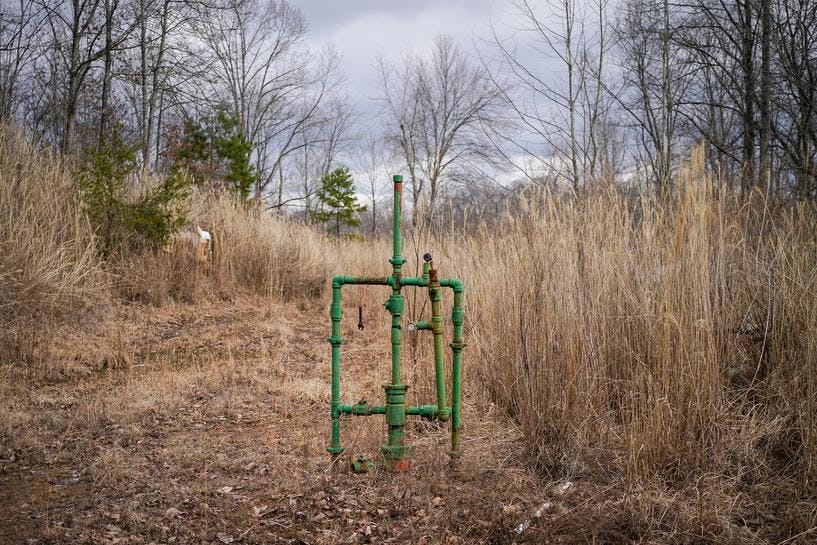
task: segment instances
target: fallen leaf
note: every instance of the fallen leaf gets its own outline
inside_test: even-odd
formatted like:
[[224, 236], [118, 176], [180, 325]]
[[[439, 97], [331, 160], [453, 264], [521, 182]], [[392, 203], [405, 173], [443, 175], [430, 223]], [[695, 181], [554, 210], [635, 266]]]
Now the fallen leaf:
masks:
[[216, 537], [222, 543], [226, 545], [235, 542], [234, 538], [226, 534], [222, 533], [218, 533]]
[[229, 486], [223, 486], [216, 491], [219, 493], [224, 494], [228, 494], [232, 492], [233, 491], [233, 487]]
[[167, 517], [173, 518], [183, 515], [182, 511], [181, 511], [174, 507], [172, 507], [167, 509], [165, 513]]

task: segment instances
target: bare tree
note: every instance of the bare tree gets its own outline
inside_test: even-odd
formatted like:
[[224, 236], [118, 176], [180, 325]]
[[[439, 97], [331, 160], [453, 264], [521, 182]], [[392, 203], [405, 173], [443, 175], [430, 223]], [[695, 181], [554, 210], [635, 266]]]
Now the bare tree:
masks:
[[[513, 115], [514, 122], [505, 124], [493, 139], [508, 161], [533, 182], [554, 180], [566, 182], [575, 192], [580, 191], [586, 179], [616, 169], [604, 162], [615, 156], [607, 150], [612, 132], [608, 126], [610, 106], [606, 100], [604, 67], [608, 47], [607, 0], [600, 0], [580, 7], [574, 0], [554, 0], [541, 4], [520, 0], [514, 3], [522, 25], [507, 36], [493, 24], [491, 44], [498, 55], [498, 65], [493, 66], [483, 57], [483, 62]], [[562, 77], [552, 77], [554, 72]]]
[[379, 58], [379, 69], [387, 114], [390, 125], [390, 139], [399, 152], [408, 169], [413, 209], [412, 218], [415, 225], [427, 225], [432, 216], [449, 172], [468, 162], [484, 160], [489, 152], [483, 137], [483, 126], [492, 124], [500, 95], [477, 65], [472, 64], [448, 36], [440, 36], [436, 40], [429, 59], [411, 56], [406, 59], [401, 68]]
[[15, 3], [4, 4], [0, 9], [0, 120], [13, 119], [19, 105], [22, 80], [34, 62], [34, 57], [39, 45], [37, 37], [45, 22], [42, 11], [33, 0], [20, 0]]
[[679, 143], [678, 127], [681, 114], [680, 107], [685, 98], [695, 70], [689, 59], [688, 51], [678, 45], [672, 30], [683, 25], [675, 18], [667, 0], [631, 0], [625, 7], [616, 29], [622, 85], [611, 92], [615, 99], [627, 115], [640, 144], [637, 155], [639, 164], [648, 166], [649, 176], [655, 183], [660, 193], [667, 194], [671, 189], [672, 173]]
[[320, 185], [321, 179], [330, 172], [337, 161], [338, 156], [348, 144], [347, 134], [350, 123], [350, 115], [344, 100], [336, 99], [329, 101], [322, 105], [320, 112], [311, 114], [311, 122], [307, 124], [303, 130], [298, 132], [287, 155], [289, 159], [280, 168], [281, 180], [288, 164], [292, 165], [291, 169], [300, 182], [300, 187], [289, 199], [284, 199], [284, 183], [279, 184], [277, 201], [273, 205], [278, 208], [296, 201], [303, 203], [304, 217], [308, 220], [313, 209], [313, 199]]
[[132, 105], [143, 169], [158, 168], [161, 149], [162, 122], [166, 115], [166, 110], [171, 107], [184, 108], [184, 96], [181, 88], [183, 84], [202, 81], [201, 67], [191, 67], [191, 59], [197, 61], [201, 56], [189, 46], [192, 27], [189, 21], [194, 19], [195, 11], [189, 2], [177, 0], [131, 0], [133, 17], [136, 24], [132, 42], [120, 73], [126, 84], [125, 91]]
[[362, 140], [362, 145], [356, 153], [359, 170], [365, 183], [369, 203], [367, 210], [370, 220], [369, 230], [371, 234], [375, 234], [379, 227], [378, 206], [389, 186], [384, 182], [389, 180], [388, 173], [390, 164], [394, 162], [393, 154], [386, 141], [382, 136], [368, 133]]
[[772, 42], [779, 70], [774, 96], [776, 126], [774, 132], [781, 150], [781, 163], [790, 174], [791, 182], [783, 181], [786, 187], [794, 196], [804, 199], [817, 198], [817, 98], [814, 91], [817, 87], [817, 3], [813, 0], [778, 0], [775, 7], [779, 15], [773, 29], [774, 35]]
[[286, 204], [284, 196], [285, 177], [284, 166], [290, 155], [314, 143], [308, 136], [320, 133], [316, 128], [325, 124], [323, 105], [332, 97], [338, 82], [336, 56], [332, 50], [326, 50], [318, 59], [306, 49], [304, 42], [305, 23], [301, 12], [284, 1], [226, 0], [214, 6], [209, 6], [196, 27], [211, 57], [209, 62], [210, 74], [207, 97], [213, 106], [225, 105], [241, 126], [245, 136], [253, 144], [253, 152], [260, 175], [256, 187], [256, 194], [260, 196], [276, 185], [274, 205], [279, 208]]
[[[114, 0], [106, 3], [101, 0], [72, 0], [65, 2], [54, 0], [40, 0], [40, 5], [45, 14], [50, 32], [50, 42], [49, 47], [53, 53], [60, 81], [52, 81], [51, 85], [58, 85], [62, 96], [60, 107], [61, 124], [60, 149], [64, 154], [71, 150], [79, 103], [87, 77], [95, 63], [119, 47], [127, 38], [133, 28], [133, 24], [114, 17], [118, 3]], [[113, 30], [115, 24], [120, 26]]]

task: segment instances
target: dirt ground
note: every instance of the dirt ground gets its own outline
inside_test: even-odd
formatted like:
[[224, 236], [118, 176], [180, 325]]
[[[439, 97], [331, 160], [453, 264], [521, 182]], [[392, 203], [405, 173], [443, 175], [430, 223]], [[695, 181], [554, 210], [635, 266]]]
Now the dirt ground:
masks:
[[[382, 417], [348, 417], [343, 420], [343, 440], [348, 452], [334, 464], [326, 452], [329, 432], [329, 376], [328, 313], [321, 302], [266, 305], [243, 301], [152, 308], [136, 305], [118, 309], [112, 323], [102, 331], [87, 327], [81, 338], [64, 338], [64, 345], [84, 347], [80, 350], [52, 348], [55, 366], [65, 370], [43, 378], [12, 367], [1, 370], [0, 544], [69, 543], [139, 544], [318, 543], [574, 543], [553, 524], [560, 511], [581, 500], [574, 484], [541, 481], [527, 466], [520, 436], [489, 408], [479, 412], [468, 402], [464, 419], [463, 459], [456, 471], [448, 467], [448, 427], [412, 420], [408, 434], [416, 449], [411, 470], [403, 475], [376, 470], [367, 474], [352, 474], [348, 468], [351, 456], [375, 456], [385, 431]], [[351, 318], [344, 320], [344, 402], [379, 401], [389, 366], [387, 324], [375, 321], [359, 332]], [[427, 362], [413, 362], [407, 361], [408, 382], [422, 376]], [[413, 395], [431, 400], [430, 391], [417, 387]]]

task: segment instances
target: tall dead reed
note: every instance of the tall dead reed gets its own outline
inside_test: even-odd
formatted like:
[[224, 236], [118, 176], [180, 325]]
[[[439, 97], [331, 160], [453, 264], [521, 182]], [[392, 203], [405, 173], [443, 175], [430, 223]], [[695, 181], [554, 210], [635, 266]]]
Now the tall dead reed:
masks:
[[696, 156], [678, 177], [678, 197], [670, 204], [651, 197], [630, 198], [615, 190], [602, 190], [580, 201], [537, 191], [524, 198], [522, 212], [509, 216], [501, 234], [489, 231], [463, 241], [466, 266], [472, 382], [484, 383], [492, 399], [522, 426], [540, 466], [556, 473], [611, 472], [635, 484], [651, 478], [680, 484], [708, 472], [739, 474], [762, 463], [781, 468], [805, 484], [814, 479], [817, 456], [817, 358], [817, 232], [813, 205], [776, 210], [759, 194], [743, 204], [717, 193]]
[[48, 329], [67, 319], [74, 318], [107, 301], [107, 282], [96, 249], [92, 228], [82, 212], [72, 181], [65, 173], [60, 162], [22, 133], [7, 126], [0, 126], [0, 359], [27, 359], [48, 340]]
[[315, 229], [288, 220], [269, 211], [239, 202], [225, 195], [210, 195], [196, 192], [191, 196], [189, 222], [210, 232], [212, 238], [211, 253], [207, 262], [198, 262], [191, 253], [181, 253], [167, 249], [137, 255], [125, 255], [115, 268], [120, 295], [159, 305], [167, 300], [195, 301], [211, 298], [230, 298], [243, 293], [284, 300], [300, 297], [314, 297], [320, 295], [325, 286], [328, 269], [324, 249], [326, 238]]

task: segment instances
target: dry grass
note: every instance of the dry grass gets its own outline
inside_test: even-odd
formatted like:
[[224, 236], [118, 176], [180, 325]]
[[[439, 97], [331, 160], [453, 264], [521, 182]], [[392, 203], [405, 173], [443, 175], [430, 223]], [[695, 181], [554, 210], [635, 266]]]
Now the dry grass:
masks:
[[298, 296], [316, 297], [322, 294], [327, 276], [326, 256], [323, 248], [327, 241], [317, 230], [288, 221], [284, 218], [254, 207], [243, 205], [226, 196], [197, 193], [191, 197], [191, 224], [201, 226], [213, 235], [211, 259], [205, 263], [197, 262], [192, 256], [163, 251], [125, 257], [115, 268], [119, 293], [125, 298], [159, 305], [169, 300], [193, 302], [215, 298], [230, 298], [248, 293], [262, 296], [266, 300], [289, 300]]
[[713, 192], [698, 157], [680, 176], [681, 196], [669, 206], [647, 197], [633, 200], [607, 189], [578, 202], [547, 194], [530, 194], [521, 213], [509, 218], [501, 237], [491, 233], [463, 240], [464, 252], [472, 261], [467, 270], [470, 359], [476, 362], [476, 383], [486, 384], [491, 396], [523, 428], [538, 466], [553, 475], [589, 475], [618, 482], [625, 488], [653, 490], [635, 495], [649, 508], [657, 496], [703, 494], [705, 507], [706, 521], [688, 517], [676, 506], [670, 510], [679, 522], [635, 535], [656, 538], [661, 532], [686, 531], [697, 524], [701, 539], [731, 540], [742, 509], [751, 507], [791, 529], [771, 538], [809, 531], [817, 524], [815, 480], [817, 417], [817, 309], [817, 232], [813, 205], [775, 211], [759, 194], [745, 204]]
[[[497, 516], [461, 497], [462, 511], [497, 519], [478, 536], [500, 542], [569, 538], [589, 542], [724, 543], [809, 542], [817, 531], [817, 214], [812, 204], [784, 208], [756, 194], [745, 203], [716, 192], [696, 156], [678, 178], [678, 196], [671, 204], [602, 187], [581, 200], [532, 191], [506, 219], [481, 232], [431, 236], [409, 232], [405, 244], [407, 274], [418, 274], [422, 253], [431, 249], [443, 277], [458, 276], [466, 281], [466, 449], [476, 467], [501, 467], [513, 490], [528, 489]], [[114, 309], [97, 329], [57, 329], [48, 364], [53, 368], [89, 367], [69, 390], [30, 390], [17, 366], [1, 368], [0, 411], [8, 416], [0, 430], [9, 451], [60, 456], [63, 439], [77, 433], [88, 446], [102, 437], [111, 448], [94, 455], [89, 471], [98, 487], [128, 481], [126, 438], [118, 427], [130, 425], [132, 440], [152, 443], [148, 430], [157, 425], [194, 438], [198, 423], [240, 422], [248, 410], [275, 421], [274, 439], [265, 438], [261, 448], [287, 448], [286, 464], [303, 464], [303, 483], [325, 468], [311, 460], [321, 456], [323, 432], [309, 427], [326, 413], [328, 349], [319, 341], [328, 330], [327, 309], [314, 306], [333, 274], [389, 275], [390, 240], [331, 240], [311, 228], [218, 196], [193, 195], [191, 220], [214, 234], [213, 258], [205, 265], [175, 253], [148, 253], [101, 266], [91, 232], [58, 163], [6, 130], [0, 144], [0, 345], [12, 364], [35, 352], [22, 333], [60, 324], [103, 304]], [[344, 287], [344, 401], [379, 395], [388, 370], [388, 315], [381, 305], [388, 293], [382, 287]], [[404, 361], [411, 403], [425, 403], [434, 396], [429, 344], [420, 334], [407, 334]], [[351, 451], [371, 452], [382, 438], [382, 420], [355, 423], [347, 438]], [[420, 424], [410, 429], [423, 447], [444, 453], [445, 431]], [[558, 505], [519, 536], [513, 526], [541, 501], [558, 496]], [[428, 319], [427, 294], [407, 289], [407, 319]], [[537, 487], [538, 476], [582, 484], [562, 497], [553, 487]], [[187, 473], [183, 439], [174, 460], [194, 488], [207, 486]], [[522, 437], [526, 446], [519, 456], [492, 459]], [[252, 316], [232, 316], [234, 301], [251, 301]], [[112, 372], [108, 389], [94, 392], [96, 372]], [[119, 299], [150, 304], [120, 306], [106, 287], [111, 282]], [[357, 306], [364, 307], [366, 330], [356, 331]], [[248, 440], [218, 435], [215, 443], [246, 444]], [[291, 449], [296, 420], [306, 431]], [[511, 431], [496, 423], [504, 417], [515, 423]], [[181, 424], [167, 420], [174, 412], [184, 415]], [[203, 446], [195, 463], [209, 458]], [[289, 312], [285, 327], [277, 318]]]
[[22, 134], [0, 125], [0, 360], [28, 359], [48, 348], [48, 338], [46, 333], [50, 327], [81, 314], [87, 319], [89, 315], [84, 312], [108, 302], [107, 281], [98, 258], [92, 229], [84, 216], [70, 177], [65, 174], [61, 163]]

